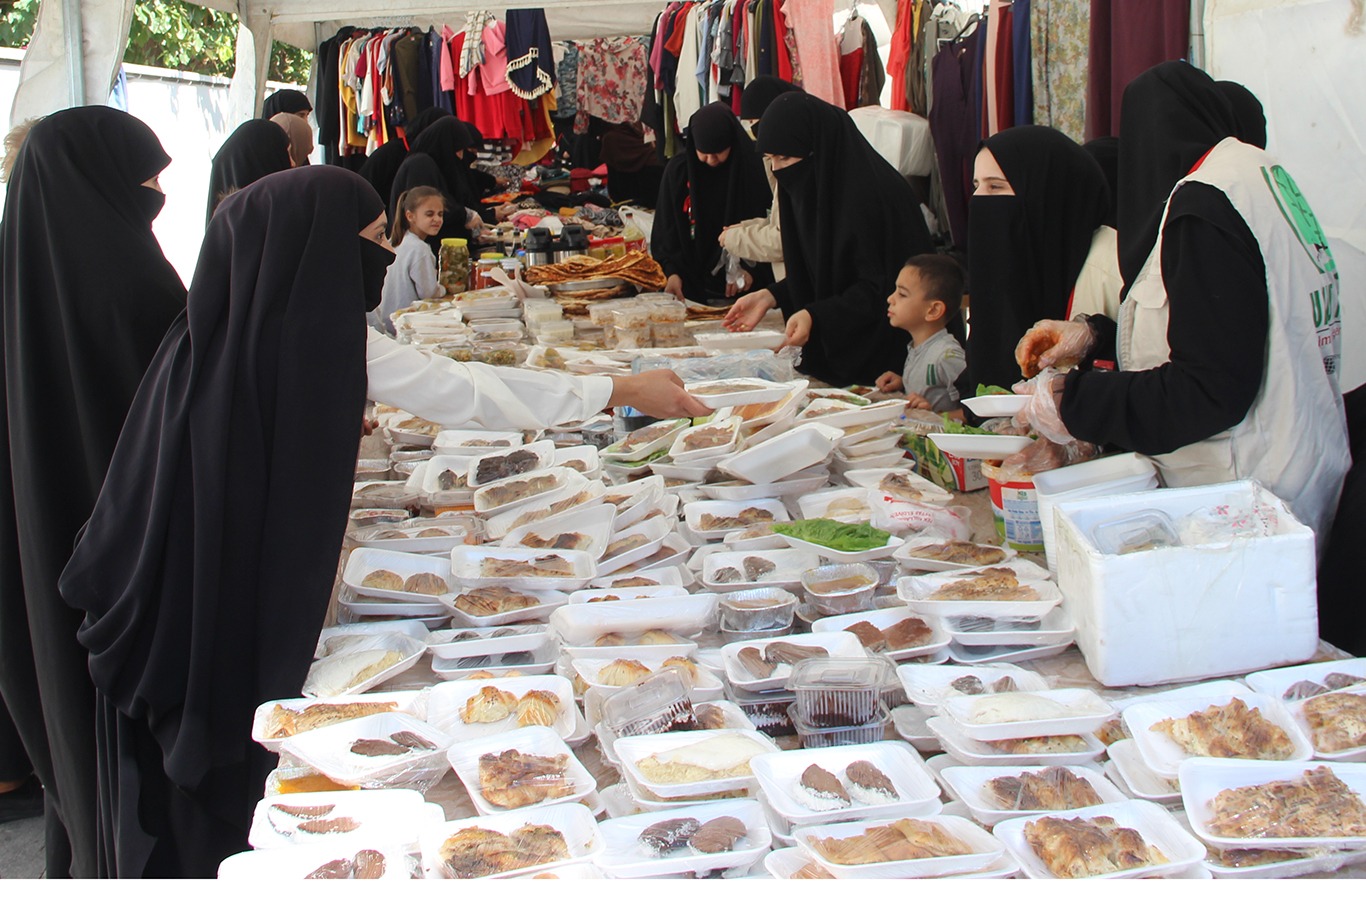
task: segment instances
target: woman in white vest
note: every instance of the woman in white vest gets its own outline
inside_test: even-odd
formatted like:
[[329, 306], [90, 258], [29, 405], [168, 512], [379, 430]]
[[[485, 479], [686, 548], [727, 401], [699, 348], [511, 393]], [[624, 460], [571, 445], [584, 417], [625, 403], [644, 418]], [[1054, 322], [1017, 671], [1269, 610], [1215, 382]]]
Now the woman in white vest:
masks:
[[[1285, 500], [1297, 516], [1321, 536], [1327, 532], [1350, 461], [1338, 376], [1340, 323], [1337, 270], [1322, 231], [1291, 176], [1267, 153], [1238, 139], [1240, 125], [1233, 106], [1208, 75], [1183, 62], [1168, 62], [1143, 73], [1126, 88], [1122, 107], [1118, 211], [1120, 264], [1125, 286], [1118, 324], [1102, 316], [1038, 323], [1021, 341], [1017, 354], [1023, 365], [1035, 352], [1039, 368], [1081, 363], [1083, 368], [1053, 380], [1052, 394], [1037, 395], [1030, 407], [1034, 425], [1057, 443], [1076, 438], [1154, 456], [1167, 486], [1186, 486], [1253, 478]], [[1088, 368], [1117, 356], [1118, 371]]]

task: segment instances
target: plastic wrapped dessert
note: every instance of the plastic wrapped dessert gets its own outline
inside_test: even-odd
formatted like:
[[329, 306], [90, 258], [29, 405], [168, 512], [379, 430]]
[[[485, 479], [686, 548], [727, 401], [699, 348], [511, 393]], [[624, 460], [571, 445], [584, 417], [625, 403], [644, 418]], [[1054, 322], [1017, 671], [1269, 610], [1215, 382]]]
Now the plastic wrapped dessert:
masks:
[[1301, 709], [1309, 730], [1315, 749], [1321, 752], [1330, 753], [1366, 746], [1366, 691], [1352, 692], [1332, 692], [1307, 699]]
[[987, 568], [964, 579], [945, 584], [928, 597], [931, 601], [1016, 601], [1039, 600], [1039, 593], [1029, 585], [1021, 585], [1013, 570], [1006, 568]]
[[479, 827], [466, 828], [447, 838], [440, 847], [441, 868], [450, 877], [460, 879], [478, 878], [568, 859], [569, 851], [562, 833], [547, 825], [527, 824], [508, 834]]
[[1190, 755], [1265, 760], [1282, 760], [1290, 758], [1295, 753], [1295, 745], [1285, 731], [1264, 718], [1259, 708], [1250, 708], [1240, 698], [1233, 698], [1228, 705], [1217, 705], [1181, 718], [1168, 718], [1153, 724], [1150, 729], [1167, 735]]
[[1007, 810], [1049, 811], [1085, 808], [1103, 802], [1091, 783], [1066, 767], [1049, 767], [1036, 772], [1025, 772], [1018, 775], [993, 778], [984, 785], [984, 792], [989, 802]]
[[567, 755], [543, 756], [523, 753], [516, 749], [509, 749], [499, 753], [486, 753], [479, 758], [478, 770], [481, 793], [489, 803], [504, 809], [516, 809], [536, 804], [549, 799], [558, 799], [572, 794], [575, 788], [566, 771], [569, 759]]
[[343, 704], [316, 704], [296, 710], [278, 704], [273, 707], [265, 725], [265, 739], [280, 739], [349, 720], [397, 710], [397, 702], [364, 702]]
[[968, 845], [936, 823], [917, 819], [899, 819], [886, 825], [870, 827], [862, 834], [846, 838], [814, 838], [810, 844], [827, 861], [842, 865], [858, 865], [970, 854], [972, 850]]
[[1120, 826], [1109, 816], [1099, 816], [1092, 819], [1044, 817], [1027, 823], [1024, 828], [1024, 837], [1029, 846], [1055, 876], [1067, 879], [1092, 877], [1168, 862], [1162, 852], [1146, 842], [1137, 830]]
[[1294, 779], [1229, 789], [1219, 792], [1209, 803], [1211, 818], [1207, 825], [1209, 831], [1216, 836], [1231, 838], [1321, 838], [1366, 836], [1366, 804], [1327, 766], [1319, 766]]
[[1007, 554], [999, 548], [983, 546], [960, 540], [952, 540], [941, 543], [929, 544], [909, 549], [904, 556], [934, 560], [962, 565], [983, 566], [990, 566], [1004, 561]]
[[480, 617], [496, 615], [537, 605], [540, 601], [536, 596], [505, 587], [492, 586], [460, 594], [455, 600], [455, 607], [471, 616]]
[[750, 759], [766, 750], [762, 745], [749, 737], [731, 734], [722, 734], [695, 743], [647, 756], [636, 764], [637, 769], [648, 782], [659, 784], [692, 783], [751, 776]]
[[372, 849], [361, 849], [351, 856], [341, 857], [323, 864], [304, 876], [305, 880], [331, 880], [344, 879], [367, 880], [383, 878], [387, 870], [387, 863], [383, 853]]

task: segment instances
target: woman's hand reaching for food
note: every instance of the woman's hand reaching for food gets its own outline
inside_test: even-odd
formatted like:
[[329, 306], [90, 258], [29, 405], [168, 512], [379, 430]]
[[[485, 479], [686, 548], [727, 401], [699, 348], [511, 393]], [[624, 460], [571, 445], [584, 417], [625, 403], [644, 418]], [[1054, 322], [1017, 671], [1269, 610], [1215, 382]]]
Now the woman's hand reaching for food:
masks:
[[769, 290], [765, 289], [747, 294], [739, 298], [727, 313], [723, 320], [723, 327], [732, 332], [745, 332], [753, 330], [768, 311], [776, 305], [776, 299]]
[[682, 279], [680, 275], [676, 274], [672, 274], [668, 276], [663, 292], [673, 296], [680, 301], [685, 299]]

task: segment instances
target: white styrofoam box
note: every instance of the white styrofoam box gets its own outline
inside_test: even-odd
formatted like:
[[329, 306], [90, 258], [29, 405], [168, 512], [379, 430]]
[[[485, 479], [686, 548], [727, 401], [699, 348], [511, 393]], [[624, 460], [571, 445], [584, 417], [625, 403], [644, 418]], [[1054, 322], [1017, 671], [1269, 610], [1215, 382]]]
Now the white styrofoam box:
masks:
[[[1167, 861], [1096, 876], [1092, 878], [1138, 878], [1160, 873], [1164, 875], [1182, 872], [1199, 865], [1206, 855], [1206, 848], [1158, 805], [1139, 800], [1130, 800], [1046, 815], [1067, 819], [1109, 817], [1121, 826], [1136, 830], [1147, 844], [1157, 848]], [[1027, 842], [1024, 829], [1042, 817], [1037, 815], [1006, 820], [995, 826], [995, 833], [1015, 857], [1027, 877], [1037, 879], [1057, 879], [1055, 875]]]
[[[1281, 501], [1251, 480], [1205, 486], [1159, 490], [1057, 504], [1058, 578], [1065, 605], [1077, 625], [1077, 643], [1093, 676], [1105, 686], [1148, 685], [1237, 674], [1278, 664], [1303, 662], [1316, 652], [1318, 641], [1314, 532], [1299, 522]], [[1275, 535], [1228, 542], [1164, 548], [1119, 555], [1102, 555], [1089, 532], [1097, 523], [1149, 509], [1163, 512], [1176, 524], [1195, 511], [1221, 506], [1250, 510], [1257, 501], [1272, 506], [1279, 521]]]
[[[924, 817], [937, 812], [939, 807], [939, 787], [917, 753], [905, 743], [891, 742], [871, 743], [786, 751], [756, 756], [750, 764], [769, 804], [794, 825], [805, 825], [874, 818]], [[859, 800], [852, 792], [849, 806], [817, 811], [799, 800], [794, 794], [807, 767], [816, 765], [839, 778], [852, 762], [869, 761], [889, 778], [896, 792], [896, 797], [880, 803]]]
[[[686, 813], [674, 810], [641, 814], [605, 821], [600, 827], [605, 849], [596, 862], [615, 878], [644, 878], [683, 872], [704, 872], [709, 870], [734, 868], [754, 862], [767, 852], [771, 842], [771, 835], [758, 801], [731, 799], [690, 806]], [[730, 850], [714, 854], [705, 854], [688, 847], [658, 856], [651, 854], [640, 842], [641, 834], [652, 824], [678, 818], [685, 814], [701, 824], [725, 816], [737, 819], [745, 826], [746, 833]]]
[[[357, 841], [405, 846], [415, 841], [415, 830], [441, 817], [441, 807], [426, 802], [420, 791], [394, 788], [390, 789], [305, 793], [265, 797], [255, 807], [248, 842], [258, 850], [285, 848], [292, 844], [317, 844], [321, 843], [355, 845]], [[298, 826], [308, 819], [296, 811], [305, 807], [315, 808], [318, 818], [333, 819], [349, 818], [356, 824], [352, 831], [337, 833], [309, 833]], [[276, 807], [289, 807], [292, 811], [283, 811]]]
[[1136, 453], [1125, 453], [1039, 473], [1033, 476], [1048, 568], [1057, 573], [1055, 516], [1053, 507], [1058, 503], [1157, 489], [1158, 479], [1155, 466], [1149, 459]]
[[[1195, 758], [1183, 763], [1180, 772], [1182, 801], [1192, 828], [1200, 839], [1217, 846], [1231, 848], [1295, 849], [1309, 847], [1324, 847], [1332, 849], [1366, 849], [1366, 836], [1344, 836], [1325, 827], [1322, 836], [1290, 837], [1256, 836], [1240, 837], [1215, 834], [1209, 826], [1215, 821], [1212, 800], [1226, 790], [1265, 785], [1282, 781], [1301, 781], [1306, 773], [1321, 768], [1329, 769], [1359, 801], [1366, 795], [1366, 766], [1357, 763], [1295, 762], [1268, 762], [1210, 758]], [[1267, 809], [1266, 820], [1285, 818], [1295, 813], [1294, 807], [1285, 806], [1278, 813]], [[1313, 816], [1327, 826], [1332, 824], [1330, 814], [1320, 812]]]
[[441, 847], [446, 839], [465, 829], [476, 828], [510, 834], [527, 825], [551, 827], [564, 837], [568, 857], [537, 864], [529, 864], [523, 868], [481, 877], [506, 878], [594, 859], [602, 850], [602, 839], [591, 810], [577, 803], [563, 803], [554, 805], [462, 819], [430, 826], [421, 832], [419, 838], [424, 876], [429, 879], [447, 878], [441, 856]]
[[937, 877], [978, 871], [995, 863], [1006, 851], [1003, 843], [971, 821], [960, 817], [941, 816], [925, 823], [939, 827], [948, 835], [966, 843], [970, 853], [852, 865], [833, 862], [825, 858], [813, 844], [825, 838], [845, 839], [863, 835], [871, 828], [881, 827], [888, 823], [884, 820], [872, 820], [810, 826], [796, 829], [793, 835], [799, 846], [813, 859], [838, 879], [888, 879]]
[[414, 864], [400, 846], [369, 839], [352, 838], [343, 845], [324, 844], [283, 847], [278, 849], [245, 851], [226, 858], [219, 867], [217, 876], [219, 880], [237, 882], [246, 887], [265, 882], [303, 881], [325, 864], [342, 859], [349, 859], [361, 850], [370, 850], [382, 854], [384, 861], [384, 871], [378, 878], [392, 880], [411, 880]]

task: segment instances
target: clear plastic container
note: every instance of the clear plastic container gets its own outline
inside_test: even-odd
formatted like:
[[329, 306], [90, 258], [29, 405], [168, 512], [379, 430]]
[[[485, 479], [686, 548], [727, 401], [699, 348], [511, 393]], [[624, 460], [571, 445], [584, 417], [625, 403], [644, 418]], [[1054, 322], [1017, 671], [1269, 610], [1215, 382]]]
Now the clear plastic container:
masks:
[[798, 598], [782, 588], [776, 587], [762, 587], [743, 591], [734, 592], [723, 597], [720, 603], [720, 620], [723, 630], [745, 633], [764, 632], [770, 635], [779, 634], [778, 630], [790, 628]]
[[740, 690], [728, 684], [726, 690], [728, 700], [737, 705], [755, 726], [757, 730], [771, 737], [790, 736], [796, 735], [796, 728], [788, 712], [789, 707], [795, 704], [795, 694], [785, 690], [780, 691], [757, 693]]
[[474, 347], [471, 343], [457, 342], [446, 342], [435, 345], [434, 352], [458, 362], [471, 362], [474, 358]]
[[801, 740], [802, 748], [807, 749], [848, 745], [869, 744], [883, 740], [889, 715], [886, 708], [878, 705], [876, 718], [869, 723], [834, 727], [819, 727], [808, 724], [801, 717], [795, 702], [789, 709], [789, 714], [793, 728]]
[[512, 341], [501, 341], [484, 344], [474, 346], [474, 360], [483, 363], [499, 366], [519, 366], [525, 362], [530, 349], [527, 345]]
[[855, 726], [871, 723], [885, 710], [881, 701], [881, 694], [888, 684], [888, 667], [885, 661], [877, 658], [849, 659], [815, 659], [800, 661], [792, 670], [786, 685], [795, 693], [796, 717], [812, 728]]
[[802, 583], [807, 602], [821, 615], [834, 615], [864, 611], [872, 608], [875, 590], [880, 582], [879, 572], [868, 564], [860, 563], [824, 566], [803, 572]]
[[613, 323], [618, 330], [625, 329], [648, 329], [651, 319], [651, 308], [638, 305], [623, 305], [618, 302], [612, 312]]
[[695, 720], [692, 699], [692, 688], [680, 669], [670, 667], [648, 676], [635, 685], [613, 692], [604, 698], [601, 711], [604, 723], [618, 737], [642, 735], [694, 729]]
[[681, 324], [686, 321], [687, 309], [686, 305], [682, 301], [653, 299], [649, 302], [648, 311], [650, 322], [658, 324]]
[[605, 301], [588, 304], [587, 309], [591, 324], [600, 327], [607, 327], [615, 324], [614, 312], [623, 307], [619, 301]]
[[533, 328], [533, 333], [538, 343], [543, 344], [570, 343], [574, 337], [574, 327], [571, 321], [561, 319], [539, 323]]
[[674, 348], [691, 346], [694, 342], [694, 337], [691, 331], [682, 323], [656, 323], [651, 325], [651, 340], [656, 348]]
[[520, 341], [524, 335], [524, 327], [521, 321], [516, 319], [488, 319], [475, 321], [470, 323], [470, 328], [475, 342]]
[[618, 326], [613, 329], [614, 334], [609, 343], [615, 350], [628, 350], [648, 348], [651, 342], [651, 334], [648, 326], [637, 328], [623, 328]]
[[468, 241], [462, 238], [445, 238], [441, 243], [439, 258], [439, 274], [438, 279], [447, 292], [452, 294], [461, 293], [467, 290], [470, 276], [470, 259]]
[[1155, 510], [1145, 510], [1095, 525], [1092, 534], [1101, 553], [1108, 555], [1121, 555], [1161, 548], [1180, 546], [1180, 537], [1165, 513]]

